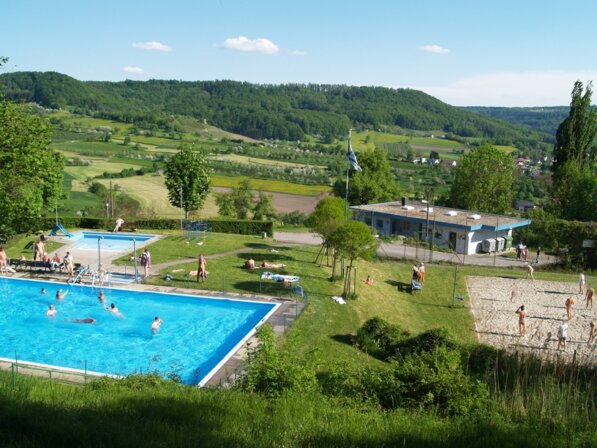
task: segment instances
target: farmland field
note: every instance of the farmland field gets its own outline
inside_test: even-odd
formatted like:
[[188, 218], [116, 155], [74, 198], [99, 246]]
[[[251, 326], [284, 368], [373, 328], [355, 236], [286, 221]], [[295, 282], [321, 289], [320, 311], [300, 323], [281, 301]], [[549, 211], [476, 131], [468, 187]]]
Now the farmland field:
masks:
[[257, 165], [262, 165], [274, 167], [293, 168], [305, 168], [303, 167], [316, 168], [326, 170], [326, 166], [316, 165], [311, 165], [273, 160], [262, 158], [251, 157], [233, 154], [222, 154], [220, 155], [208, 156], [208, 159], [232, 162], [240, 164]]

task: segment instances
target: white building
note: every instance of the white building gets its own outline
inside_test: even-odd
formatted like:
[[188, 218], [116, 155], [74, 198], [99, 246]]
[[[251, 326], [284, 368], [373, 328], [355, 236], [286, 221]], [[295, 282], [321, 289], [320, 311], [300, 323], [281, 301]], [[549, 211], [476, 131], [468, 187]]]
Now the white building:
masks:
[[510, 247], [512, 243], [512, 232], [514, 228], [530, 225], [530, 220], [466, 210], [453, 209], [445, 207], [431, 206], [422, 202], [408, 202], [402, 201], [355, 206], [351, 207], [354, 218], [370, 226], [381, 235], [401, 235], [409, 237], [416, 237], [422, 241], [429, 242], [432, 238], [433, 244], [454, 250], [458, 253], [474, 254], [480, 252], [491, 252], [504, 250]]

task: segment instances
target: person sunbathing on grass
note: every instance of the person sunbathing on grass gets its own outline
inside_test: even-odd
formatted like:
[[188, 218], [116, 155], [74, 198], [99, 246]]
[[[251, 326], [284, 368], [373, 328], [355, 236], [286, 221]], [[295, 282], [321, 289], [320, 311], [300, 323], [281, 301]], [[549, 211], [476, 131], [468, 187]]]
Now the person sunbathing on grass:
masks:
[[264, 260], [263, 260], [260, 266], [262, 268], [270, 268], [274, 269], [283, 268], [287, 266], [284, 264], [276, 264], [270, 263]]

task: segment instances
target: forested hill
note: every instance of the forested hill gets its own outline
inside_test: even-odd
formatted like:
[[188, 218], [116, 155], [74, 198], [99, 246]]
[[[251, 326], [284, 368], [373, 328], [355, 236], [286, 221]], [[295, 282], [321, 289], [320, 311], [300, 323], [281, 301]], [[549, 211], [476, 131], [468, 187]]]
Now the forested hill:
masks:
[[0, 92], [10, 99], [37, 103], [48, 108], [65, 108], [86, 114], [128, 122], [147, 122], [165, 125], [172, 115], [185, 115], [207, 120], [208, 123], [229, 131], [256, 138], [276, 138], [288, 140], [303, 140], [306, 134], [319, 135], [329, 138], [345, 136], [348, 128], [384, 128], [397, 126], [408, 129], [438, 131], [465, 137], [483, 138], [497, 144], [514, 144], [520, 147], [532, 146], [545, 138], [534, 131], [499, 121], [448, 105], [424, 93], [408, 89], [394, 89], [379, 87], [355, 87], [340, 85], [291, 84], [283, 85], [262, 85], [230, 81], [198, 81], [194, 82], [167, 80], [108, 82], [79, 81], [68, 76], [53, 72], [17, 72], [0, 75]]
[[464, 110], [479, 114], [518, 125], [527, 126], [539, 132], [543, 132], [555, 136], [558, 127], [565, 118], [569, 116], [570, 106], [556, 106], [554, 107], [462, 107]]

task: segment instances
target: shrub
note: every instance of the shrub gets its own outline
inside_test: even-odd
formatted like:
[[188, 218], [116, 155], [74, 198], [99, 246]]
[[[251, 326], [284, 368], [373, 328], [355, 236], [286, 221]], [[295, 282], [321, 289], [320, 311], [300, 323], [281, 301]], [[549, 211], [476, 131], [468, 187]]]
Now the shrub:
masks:
[[295, 390], [299, 391], [313, 389], [316, 383], [314, 372], [297, 362], [290, 360], [283, 355], [277, 347], [273, 330], [267, 324], [258, 329], [257, 336], [259, 342], [258, 346], [249, 350], [247, 363], [248, 371], [241, 378], [237, 385], [241, 390], [261, 393], [267, 396], [274, 397], [281, 395], [284, 391]]
[[306, 218], [306, 214], [297, 210], [282, 214], [281, 214], [279, 218], [282, 224], [287, 225], [302, 225]]
[[444, 328], [433, 329], [428, 330], [413, 337], [404, 339], [396, 345], [394, 352], [397, 356], [406, 356], [410, 354], [418, 354], [436, 349], [442, 347], [449, 349], [453, 349], [457, 348], [457, 344], [453, 340], [448, 331]]
[[403, 339], [408, 336], [408, 332], [401, 330], [398, 326], [390, 324], [380, 317], [373, 317], [365, 322], [361, 328], [357, 332], [356, 340], [359, 347], [364, 351], [377, 358], [386, 360], [396, 353], [396, 348]]
[[357, 365], [345, 363], [340, 363], [333, 366], [327, 371], [319, 374], [318, 379], [321, 389], [324, 394], [343, 398], [349, 401], [354, 402], [372, 403], [379, 406], [379, 391], [383, 389], [382, 384], [384, 377], [384, 371], [379, 368], [369, 366], [365, 367], [361, 367]]
[[416, 408], [433, 409], [443, 415], [464, 415], [474, 411], [484, 409], [488, 404], [488, 392], [486, 386], [480, 382], [469, 378], [464, 372], [459, 352], [443, 347], [430, 351], [425, 351], [407, 356], [403, 362], [393, 362], [392, 379], [388, 379], [382, 383], [385, 390], [379, 395], [381, 404], [385, 407], [391, 408], [399, 406]]

